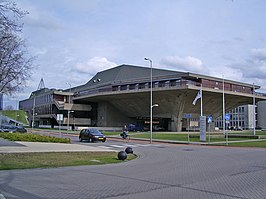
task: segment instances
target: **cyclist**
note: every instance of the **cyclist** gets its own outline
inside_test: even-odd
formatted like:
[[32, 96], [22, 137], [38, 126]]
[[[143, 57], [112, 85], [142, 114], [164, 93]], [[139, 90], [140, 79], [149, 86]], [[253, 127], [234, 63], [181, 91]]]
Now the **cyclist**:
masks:
[[123, 131], [120, 135], [123, 139], [124, 140], [129, 139], [128, 130], [127, 131], [127, 126], [125, 125], [123, 129]]

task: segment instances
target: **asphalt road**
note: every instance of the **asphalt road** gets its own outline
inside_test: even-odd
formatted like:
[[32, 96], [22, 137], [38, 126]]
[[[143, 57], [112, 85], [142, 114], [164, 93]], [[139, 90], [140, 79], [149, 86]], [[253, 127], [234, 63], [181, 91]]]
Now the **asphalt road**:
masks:
[[[266, 199], [266, 149], [233, 148], [198, 146], [184, 146], [162, 144], [154, 145], [134, 143], [128, 143], [137, 146], [132, 148], [140, 157], [132, 161], [116, 164], [96, 166], [86, 166], [45, 169], [14, 170], [8, 171], [0, 171], [0, 199], [4, 198], [11, 199], [23, 198], [28, 199], [69, 198], [74, 199], [100, 198], [133, 199], [159, 199], [163, 198], [198, 199], [214, 198], [225, 199]], [[118, 142], [110, 141], [105, 143], [81, 143], [84, 144], [93, 144], [98, 147], [108, 147], [125, 146], [124, 143]]]

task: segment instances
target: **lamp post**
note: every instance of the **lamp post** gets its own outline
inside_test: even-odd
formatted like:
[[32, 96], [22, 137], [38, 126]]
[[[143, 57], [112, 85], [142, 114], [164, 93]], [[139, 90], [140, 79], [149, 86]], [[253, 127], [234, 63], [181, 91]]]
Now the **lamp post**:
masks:
[[256, 133], [256, 100], [255, 93], [256, 95], [255, 90], [255, 86], [253, 82], [253, 134], [255, 137]]
[[[69, 102], [68, 112], [67, 116], [68, 116], [67, 126], [67, 130], [69, 130], [69, 126], [70, 112], [70, 94], [69, 97], [68, 104]], [[68, 81], [66, 84], [68, 84], [70, 88], [70, 93], [71, 91], [71, 85]]]
[[35, 122], [34, 119], [35, 121], [35, 104], [36, 106], [35, 102], [36, 104], [35, 98], [35, 94], [33, 94], [33, 98], [34, 96], [33, 101], [33, 107], [32, 112], [33, 110], [32, 115], [32, 130], [33, 130]]
[[150, 144], [152, 144], [152, 124], [153, 120], [152, 116], [153, 118], [152, 113], [153, 104], [152, 89], [152, 60], [148, 58], [145, 58], [143, 59], [150, 62]]

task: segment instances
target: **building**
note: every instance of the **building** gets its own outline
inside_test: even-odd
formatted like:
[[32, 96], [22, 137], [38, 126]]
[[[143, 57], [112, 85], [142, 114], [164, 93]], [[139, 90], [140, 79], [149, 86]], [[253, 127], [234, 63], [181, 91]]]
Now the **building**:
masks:
[[[130, 123], [141, 125], [145, 128], [149, 128], [150, 114], [150, 99], [151, 81], [150, 74], [151, 68], [128, 65], [122, 65], [103, 71], [99, 72], [90, 80], [86, 84], [66, 90], [43, 89], [33, 92], [29, 99], [26, 99], [20, 102], [20, 109], [24, 109], [32, 120], [39, 125], [51, 125], [52, 127], [61, 123], [55, 119], [59, 119], [55, 115], [62, 114], [63, 118], [62, 125], [67, 126], [87, 126], [110, 127], [120, 127]], [[222, 96], [224, 91], [226, 99], [226, 110], [228, 111], [238, 106], [246, 104], [252, 104], [253, 98], [253, 91], [260, 88], [259, 86], [240, 82], [185, 72], [157, 69], [153, 69], [152, 81], [153, 95], [153, 102], [159, 106], [153, 108], [153, 124], [154, 128], [172, 131], [181, 131], [182, 129], [184, 114], [191, 114], [193, 118], [199, 117], [201, 110], [200, 102], [194, 106], [192, 102], [202, 86], [203, 97], [203, 115], [212, 115], [214, 119], [220, 116], [222, 112]], [[256, 94], [256, 101], [266, 100], [266, 94]]]
[[[234, 108], [227, 113], [230, 115], [230, 119], [229, 122], [226, 127], [228, 128], [226, 129], [236, 130], [249, 129], [253, 129], [254, 127], [254, 105], [245, 105]], [[214, 125], [220, 129], [223, 129], [223, 120], [222, 116], [221, 116], [216, 119], [216, 125]], [[257, 127], [256, 122], [257, 120], [255, 115], [255, 127]]]
[[[31, 125], [45, 127], [50, 127], [54, 128], [60, 124], [70, 127], [74, 128], [75, 125], [80, 126], [87, 125], [87, 126], [91, 125], [91, 118], [94, 118], [90, 114], [92, 109], [91, 105], [85, 104], [72, 103], [73, 93], [61, 90], [42, 88], [42, 89], [32, 92], [31, 96], [27, 99], [19, 102], [19, 108], [25, 111], [27, 115]], [[57, 114], [61, 114], [64, 116], [62, 121], [57, 121]]]
[[266, 101], [261, 101], [257, 103], [257, 124], [258, 128], [264, 129], [265, 131], [266, 127]]

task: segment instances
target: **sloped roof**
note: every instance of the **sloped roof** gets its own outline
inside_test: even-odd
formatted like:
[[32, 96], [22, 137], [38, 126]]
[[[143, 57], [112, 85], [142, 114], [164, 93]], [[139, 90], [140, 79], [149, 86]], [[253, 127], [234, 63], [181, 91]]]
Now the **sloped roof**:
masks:
[[[89, 87], [92, 86], [97, 85], [97, 86], [106, 84], [115, 83], [129, 82], [139, 80], [149, 80], [150, 78], [150, 67], [144, 67], [128, 65], [122, 65], [103, 71], [99, 72], [88, 82], [83, 86]], [[153, 78], [172, 75], [176, 75], [185, 74], [179, 72], [167, 70], [153, 68]]]

